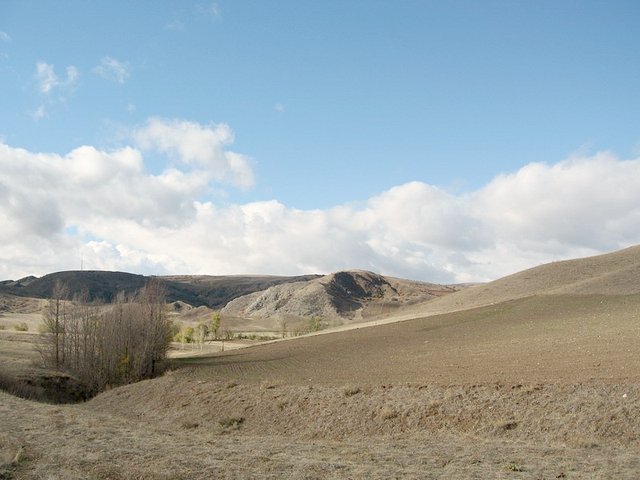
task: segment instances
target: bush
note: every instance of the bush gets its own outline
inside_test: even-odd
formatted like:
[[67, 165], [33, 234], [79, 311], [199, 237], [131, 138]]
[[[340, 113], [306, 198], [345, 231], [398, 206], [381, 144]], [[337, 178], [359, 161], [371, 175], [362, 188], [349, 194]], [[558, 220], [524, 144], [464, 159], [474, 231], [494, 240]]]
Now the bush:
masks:
[[349, 386], [345, 386], [343, 390], [344, 395], [347, 397], [355, 395], [361, 392], [361, 390], [359, 387]]
[[242, 417], [229, 417], [219, 420], [219, 424], [224, 428], [231, 429], [238, 429], [243, 422], [244, 422], [244, 418]]
[[50, 326], [44, 323], [42, 323], [38, 325], [37, 329], [38, 333], [43, 334], [45, 334], [52, 333], [50, 329]]
[[319, 317], [313, 317], [309, 320], [308, 324], [308, 328], [309, 332], [317, 332], [321, 330], [325, 327]]
[[25, 332], [29, 330], [29, 329], [28, 325], [24, 322], [22, 322], [20, 323], [15, 325], [14, 328], [17, 331]]

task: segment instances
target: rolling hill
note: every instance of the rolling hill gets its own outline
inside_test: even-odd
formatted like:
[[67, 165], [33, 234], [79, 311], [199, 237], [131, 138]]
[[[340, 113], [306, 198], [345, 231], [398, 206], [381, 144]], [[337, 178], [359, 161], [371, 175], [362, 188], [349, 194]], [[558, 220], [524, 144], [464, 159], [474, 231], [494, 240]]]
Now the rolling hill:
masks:
[[86, 289], [91, 300], [110, 302], [121, 292], [132, 294], [144, 286], [151, 279], [157, 279], [166, 285], [168, 302], [180, 301], [196, 307], [205, 306], [216, 309], [221, 308], [232, 299], [282, 283], [303, 281], [317, 278], [317, 275], [308, 275], [287, 277], [283, 276], [174, 276], [152, 277], [122, 272], [96, 271], [67, 271], [49, 274], [39, 278], [31, 276], [17, 281], [11, 280], [0, 282], [0, 292], [22, 297], [41, 298], [51, 298], [54, 287], [57, 281], [66, 287], [70, 298]]
[[386, 315], [403, 307], [420, 301], [424, 302], [456, 291], [455, 287], [385, 277], [368, 271], [355, 270], [338, 272], [304, 282], [293, 282], [273, 286], [263, 291], [253, 293], [234, 299], [222, 310], [222, 314], [231, 317], [252, 318], [270, 320], [282, 318], [295, 320], [301, 318], [319, 317], [326, 321], [334, 321], [352, 323], [376, 316]]
[[640, 293], [640, 246], [634, 246], [616, 252], [585, 258], [549, 263], [519, 272], [485, 284], [476, 285], [459, 291], [451, 295], [418, 305], [411, 310], [411, 314], [416, 316], [450, 312], [465, 309], [496, 304], [503, 302], [532, 296], [549, 295], [619, 295]]

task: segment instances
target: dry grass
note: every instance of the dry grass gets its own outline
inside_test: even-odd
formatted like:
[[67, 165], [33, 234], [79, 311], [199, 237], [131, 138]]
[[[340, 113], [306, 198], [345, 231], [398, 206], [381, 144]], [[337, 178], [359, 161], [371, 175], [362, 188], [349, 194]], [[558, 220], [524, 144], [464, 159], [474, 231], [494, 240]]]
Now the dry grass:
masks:
[[[615, 392], [589, 387], [542, 388], [539, 401], [526, 403], [519, 426], [496, 432], [493, 419], [504, 415], [504, 410], [523, 407], [524, 389], [484, 387], [474, 390], [409, 387], [382, 388], [345, 398], [337, 387], [260, 389], [258, 385], [239, 385], [229, 391], [226, 384], [190, 382], [171, 376], [155, 381], [116, 389], [84, 405], [57, 407], [36, 404], [0, 394], [0, 418], [4, 418], [0, 439], [1, 458], [12, 458], [22, 446], [22, 460], [9, 466], [6, 478], [115, 479], [133, 478], [154, 479], [255, 478], [285, 479], [356, 478], [425, 478], [429, 479], [488, 478], [637, 478], [640, 467], [637, 451], [637, 426], [634, 420], [629, 426], [636, 439], [615, 432], [621, 423], [600, 430], [600, 446], [584, 446], [564, 441], [552, 432], [558, 427], [573, 437], [589, 429], [587, 419], [597, 405], [619, 411], [619, 405], [600, 404], [604, 398], [616, 398]], [[583, 403], [584, 413], [568, 415], [562, 401]], [[442, 408], [433, 415], [425, 407], [438, 398]], [[293, 403], [283, 412], [276, 408], [276, 397]], [[546, 412], [539, 421], [525, 414], [528, 407], [535, 414]], [[631, 412], [639, 407], [635, 399], [628, 407]], [[557, 399], [551, 406], [541, 398]], [[464, 391], [467, 402], [457, 398]], [[243, 416], [229, 412], [243, 409]]]
[[463, 309], [496, 304], [507, 301], [531, 296], [548, 295], [626, 295], [640, 293], [640, 246], [634, 246], [623, 250], [603, 255], [580, 259], [549, 263], [508, 276], [489, 283], [468, 288], [444, 297], [415, 306], [404, 314], [412, 314], [416, 316], [451, 312]]

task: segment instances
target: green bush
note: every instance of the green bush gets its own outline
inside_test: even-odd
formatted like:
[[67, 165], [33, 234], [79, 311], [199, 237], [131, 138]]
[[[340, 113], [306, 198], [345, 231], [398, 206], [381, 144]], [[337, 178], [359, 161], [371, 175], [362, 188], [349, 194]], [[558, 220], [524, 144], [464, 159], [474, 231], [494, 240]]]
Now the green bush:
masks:
[[14, 328], [17, 331], [25, 332], [29, 330], [29, 329], [28, 325], [24, 322], [22, 322], [20, 323], [15, 325]]

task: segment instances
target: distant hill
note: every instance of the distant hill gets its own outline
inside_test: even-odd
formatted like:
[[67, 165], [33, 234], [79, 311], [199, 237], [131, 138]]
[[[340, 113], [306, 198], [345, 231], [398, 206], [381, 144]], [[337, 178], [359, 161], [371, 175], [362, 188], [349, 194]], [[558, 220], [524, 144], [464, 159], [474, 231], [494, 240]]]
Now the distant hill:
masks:
[[426, 314], [441, 313], [495, 304], [511, 300], [540, 295], [622, 295], [640, 293], [640, 246], [634, 246], [616, 252], [584, 258], [550, 263], [522, 271], [485, 284], [469, 287], [444, 298], [417, 306], [414, 312]]
[[368, 271], [355, 270], [337, 272], [332, 274], [302, 282], [292, 282], [273, 286], [263, 291], [253, 293], [234, 299], [222, 310], [223, 314], [232, 317], [263, 319], [289, 318], [294, 319], [317, 317], [327, 320], [337, 320], [349, 322], [357, 322], [375, 316], [385, 315], [411, 303], [430, 300], [456, 291], [455, 287], [385, 277]]
[[168, 302], [180, 301], [195, 306], [206, 306], [212, 308], [221, 308], [234, 298], [284, 283], [303, 281], [317, 278], [317, 275], [294, 276], [177, 276], [153, 277], [121, 272], [97, 271], [67, 271], [49, 274], [39, 278], [30, 276], [16, 281], [10, 280], [0, 282], [0, 292], [22, 297], [43, 298], [51, 298], [54, 286], [58, 282], [65, 286], [71, 298], [86, 289], [91, 300], [110, 302], [121, 292], [129, 294], [136, 292], [153, 278], [159, 280], [166, 285]]

